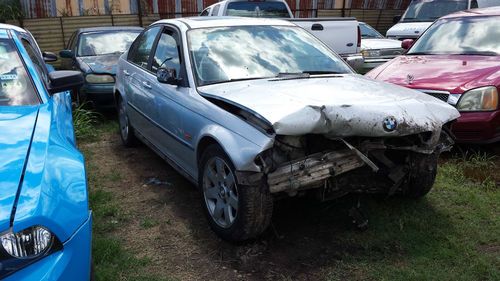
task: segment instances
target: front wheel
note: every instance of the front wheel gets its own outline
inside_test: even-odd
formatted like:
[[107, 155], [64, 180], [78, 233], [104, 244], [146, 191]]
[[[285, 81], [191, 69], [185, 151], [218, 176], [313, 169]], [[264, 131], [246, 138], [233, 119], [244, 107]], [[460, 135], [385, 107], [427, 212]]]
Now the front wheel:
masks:
[[437, 172], [438, 154], [434, 153], [429, 155], [418, 153], [412, 153], [410, 157], [411, 157], [410, 169], [410, 176], [405, 189], [404, 196], [411, 198], [419, 198], [425, 196], [432, 188], [434, 184]]
[[266, 185], [258, 185], [244, 186], [237, 183], [235, 173], [235, 169], [230, 159], [220, 147], [216, 145], [211, 145], [204, 152], [200, 162], [199, 183], [205, 214], [213, 231], [223, 239], [231, 241], [241, 241], [256, 237], [266, 229], [271, 221], [273, 205], [272, 197]]
[[118, 112], [119, 124], [120, 134], [122, 141], [122, 142], [125, 146], [130, 147], [134, 146], [137, 142], [134, 132], [134, 130], [130, 123], [126, 110], [126, 104], [124, 100], [120, 97], [118, 97], [117, 100]]

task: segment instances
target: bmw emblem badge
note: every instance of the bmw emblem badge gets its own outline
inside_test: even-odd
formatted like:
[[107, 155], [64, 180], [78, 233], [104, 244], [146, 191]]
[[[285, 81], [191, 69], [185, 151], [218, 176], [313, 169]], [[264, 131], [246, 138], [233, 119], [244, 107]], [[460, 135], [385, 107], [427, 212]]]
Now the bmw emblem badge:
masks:
[[383, 121], [383, 129], [387, 132], [391, 132], [397, 129], [398, 124], [395, 118], [391, 116], [390, 117], [386, 117]]

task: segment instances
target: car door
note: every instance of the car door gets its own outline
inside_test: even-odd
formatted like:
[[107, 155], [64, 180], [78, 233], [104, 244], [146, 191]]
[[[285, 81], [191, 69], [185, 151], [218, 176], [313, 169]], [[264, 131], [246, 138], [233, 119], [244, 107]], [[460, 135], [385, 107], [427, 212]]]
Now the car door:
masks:
[[154, 96], [151, 90], [152, 86], [150, 76], [153, 76], [149, 69], [149, 63], [151, 58], [150, 54], [154, 44], [162, 27], [157, 25], [145, 30], [134, 42], [130, 48], [127, 58], [128, 63], [123, 66], [122, 73], [125, 77], [124, 81], [129, 83], [125, 88], [127, 100], [127, 110], [131, 124], [138, 132], [149, 140], [151, 140], [153, 136], [154, 125], [151, 121], [157, 118], [157, 113], [154, 104]]
[[[181, 43], [180, 34], [176, 28], [169, 26], [164, 26], [155, 46], [151, 63], [151, 75], [145, 79], [152, 86], [150, 90], [154, 97], [154, 105], [158, 114], [154, 119], [156, 126], [153, 137], [153, 143], [166, 155], [172, 160], [182, 167], [187, 167], [189, 160], [194, 152], [191, 133], [184, 130], [184, 122], [191, 119], [190, 116], [191, 111], [186, 109], [186, 105], [189, 101], [189, 85], [184, 64], [181, 53]], [[155, 74], [159, 68], [174, 69], [179, 82], [178, 85], [159, 83]]]

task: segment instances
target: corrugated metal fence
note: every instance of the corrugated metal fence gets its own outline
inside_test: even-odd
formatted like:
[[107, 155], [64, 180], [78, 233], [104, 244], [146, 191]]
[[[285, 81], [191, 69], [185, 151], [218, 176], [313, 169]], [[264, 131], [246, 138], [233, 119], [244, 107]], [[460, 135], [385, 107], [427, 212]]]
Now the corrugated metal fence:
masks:
[[[37, 19], [26, 19], [21, 23], [17, 21], [8, 21], [7, 23], [17, 25], [21, 25], [32, 33], [37, 40], [42, 50], [58, 53], [60, 50], [64, 49], [70, 36], [76, 29], [84, 27], [107, 26], [140, 26], [142, 21], [142, 26], [147, 26], [155, 21], [165, 17], [165, 15], [159, 14], [153, 14], [149, 15], [144, 15], [140, 17], [137, 15], [112, 15], [90, 16], [66, 17], [56, 17]], [[403, 10], [382, 10], [346, 9], [335, 9], [331, 10], [317, 10], [317, 17], [339, 17], [343, 15], [349, 17], [355, 17], [360, 21], [364, 21], [371, 25], [384, 34], [392, 24], [392, 18], [396, 15], [401, 14]]]

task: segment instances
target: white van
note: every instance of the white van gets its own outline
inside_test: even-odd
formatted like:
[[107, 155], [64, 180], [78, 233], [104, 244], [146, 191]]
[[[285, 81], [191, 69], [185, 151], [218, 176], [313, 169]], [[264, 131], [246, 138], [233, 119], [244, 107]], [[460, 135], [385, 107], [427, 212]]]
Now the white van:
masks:
[[405, 13], [401, 16], [397, 16], [393, 19], [396, 24], [387, 31], [386, 36], [391, 39], [396, 39], [400, 40], [417, 38], [437, 19], [448, 14], [458, 11], [477, 8], [482, 8], [494, 6], [500, 6], [500, 0], [412, 0]]

